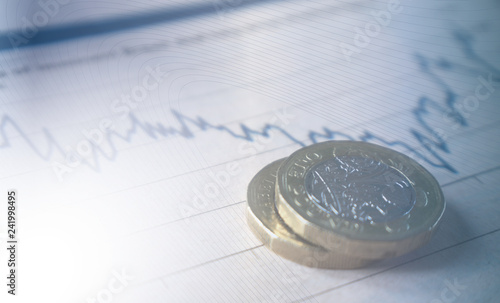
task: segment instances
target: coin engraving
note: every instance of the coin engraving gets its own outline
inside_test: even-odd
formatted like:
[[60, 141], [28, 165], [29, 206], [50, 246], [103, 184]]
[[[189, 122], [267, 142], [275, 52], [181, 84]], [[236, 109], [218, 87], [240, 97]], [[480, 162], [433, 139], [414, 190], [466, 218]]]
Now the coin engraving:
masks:
[[[370, 143], [353, 141], [328, 141], [311, 145], [298, 150], [289, 156], [278, 169], [275, 192], [277, 209], [286, 224], [298, 235], [317, 245], [361, 258], [378, 259], [401, 255], [415, 249], [428, 242], [442, 216], [445, 209], [444, 197], [438, 182], [426, 169], [406, 155], [390, 149]], [[318, 155], [313, 158], [307, 155]]]
[[[265, 246], [279, 255], [297, 263], [312, 267], [327, 268], [359, 268], [374, 261], [369, 258], [361, 258], [340, 252], [328, 250], [305, 239], [297, 235], [284, 221], [280, 216], [275, 206], [275, 196], [276, 174], [281, 163], [285, 160], [281, 159], [270, 164], [257, 173], [251, 181], [248, 188], [247, 199], [248, 206], [247, 213], [247, 218], [249, 226], [258, 239], [260, 239]], [[333, 238], [330, 242], [336, 245], [336, 241]]]
[[369, 157], [364, 157], [348, 155], [342, 155], [320, 162], [310, 169], [305, 178], [305, 189], [312, 202], [324, 212], [355, 222], [365, 222], [372, 223], [385, 222], [402, 217], [411, 211], [416, 201], [416, 193], [410, 181], [398, 170], [382, 162]]

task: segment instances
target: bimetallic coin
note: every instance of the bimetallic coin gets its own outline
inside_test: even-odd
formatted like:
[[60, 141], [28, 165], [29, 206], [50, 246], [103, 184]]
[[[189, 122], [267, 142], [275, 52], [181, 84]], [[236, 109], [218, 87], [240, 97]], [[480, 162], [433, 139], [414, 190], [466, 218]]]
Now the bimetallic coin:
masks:
[[311, 243], [296, 235], [283, 221], [277, 213], [275, 207], [275, 187], [277, 170], [284, 159], [281, 159], [270, 164], [263, 168], [251, 181], [248, 188], [248, 202], [247, 219], [250, 227], [254, 234], [271, 250], [277, 254], [285, 258], [300, 264], [312, 267], [342, 269], [363, 267], [372, 261], [331, 252], [322, 247]]
[[312, 145], [301, 149], [292, 154], [279, 168], [276, 189], [276, 202], [279, 214], [285, 222], [295, 233], [311, 242], [331, 250], [361, 258], [378, 259], [401, 255], [419, 247], [429, 240], [445, 209], [445, 203], [439, 184], [429, 172], [415, 161], [403, 154], [371, 143], [347, 141], [331, 141]]

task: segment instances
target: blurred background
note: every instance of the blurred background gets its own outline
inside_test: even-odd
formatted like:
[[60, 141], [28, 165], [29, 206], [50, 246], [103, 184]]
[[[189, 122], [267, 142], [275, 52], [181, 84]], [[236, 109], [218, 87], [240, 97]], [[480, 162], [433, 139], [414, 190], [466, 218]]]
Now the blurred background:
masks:
[[[492, 302], [499, 294], [499, 207], [500, 145], [499, 138], [500, 25], [498, 1], [312, 1], [249, 0], [125, 1], [42, 0], [38, 1], [4, 1], [0, 8], [0, 188], [6, 200], [8, 189], [18, 190], [18, 295], [8, 295], [6, 286], [1, 292], [8, 302], [41, 300], [55, 302], [223, 302], [228, 301], [259, 302], [404, 301], [413, 302]], [[252, 234], [245, 221], [247, 183], [263, 166], [309, 144], [326, 140], [359, 140], [379, 144], [406, 153], [432, 172], [441, 184], [448, 204], [442, 224], [430, 244], [412, 253], [358, 270], [323, 270], [304, 267], [280, 258], [263, 246]], [[7, 246], [7, 205], [0, 206], [0, 235]], [[7, 277], [7, 249], [0, 249], [1, 277]]]

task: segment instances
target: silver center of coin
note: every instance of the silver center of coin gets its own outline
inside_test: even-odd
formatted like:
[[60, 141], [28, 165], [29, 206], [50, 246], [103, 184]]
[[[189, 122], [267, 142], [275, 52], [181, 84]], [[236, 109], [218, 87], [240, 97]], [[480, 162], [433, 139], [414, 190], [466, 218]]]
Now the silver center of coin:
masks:
[[414, 188], [405, 176], [399, 171], [384, 163], [379, 162], [372, 159], [358, 156], [339, 156], [316, 164], [307, 174], [305, 178], [305, 185], [308, 196], [316, 205], [324, 211], [334, 215], [355, 221], [375, 223], [393, 220], [405, 215], [412, 209], [415, 203], [416, 195]]

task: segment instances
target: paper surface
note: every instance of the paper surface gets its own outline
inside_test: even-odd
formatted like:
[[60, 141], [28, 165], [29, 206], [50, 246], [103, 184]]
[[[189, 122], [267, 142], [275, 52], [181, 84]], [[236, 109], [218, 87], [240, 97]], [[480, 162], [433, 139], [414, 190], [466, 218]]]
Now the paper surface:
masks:
[[[93, 8], [74, 1], [45, 11], [36, 1], [18, 12], [12, 3], [5, 6], [2, 41], [0, 68], [0, 201], [0, 231], [3, 241], [0, 257], [2, 284], [7, 285], [7, 191], [14, 188], [18, 192], [17, 295], [12, 296], [4, 285], [0, 294], [10, 302], [202, 302], [493, 302], [499, 295], [500, 192], [498, 185], [500, 174], [500, 38], [499, 3], [495, 1], [399, 1], [272, 1], [249, 4], [245, 1], [192, 1], [194, 6], [210, 4], [211, 12], [114, 31], [85, 36], [82, 29], [74, 38], [43, 42], [45, 30], [138, 15], [179, 6], [181, 2], [132, 4], [102, 3]], [[331, 140], [363, 140], [398, 150], [417, 160], [437, 178], [445, 193], [447, 208], [440, 227], [429, 244], [409, 254], [356, 270], [323, 270], [304, 267], [278, 257], [255, 238], [245, 222], [247, 182], [264, 166], [310, 143]], [[37, 31], [30, 33], [23, 20], [33, 23]], [[49, 16], [45, 26], [39, 18]]]

